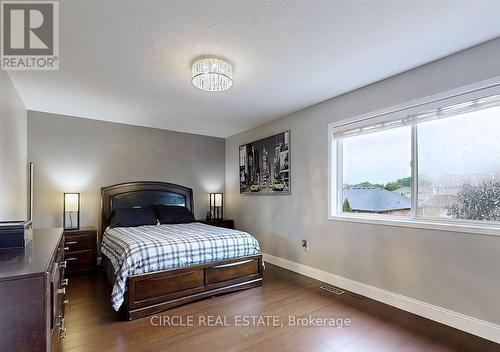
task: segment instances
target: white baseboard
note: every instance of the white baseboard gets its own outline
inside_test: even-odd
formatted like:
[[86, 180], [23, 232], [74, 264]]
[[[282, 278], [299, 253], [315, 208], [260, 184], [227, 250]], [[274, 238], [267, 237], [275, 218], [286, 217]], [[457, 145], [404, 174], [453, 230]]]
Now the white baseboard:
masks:
[[324, 271], [298, 263], [264, 253], [263, 256], [264, 261], [298, 273], [315, 279], [384, 303], [400, 309], [438, 322], [498, 343], [500, 343], [500, 325], [485, 321], [427, 303], [356, 281]]

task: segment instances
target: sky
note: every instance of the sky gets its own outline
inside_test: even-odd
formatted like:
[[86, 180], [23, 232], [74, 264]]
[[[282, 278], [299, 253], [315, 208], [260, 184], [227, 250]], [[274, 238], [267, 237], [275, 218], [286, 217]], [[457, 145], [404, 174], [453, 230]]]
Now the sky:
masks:
[[[494, 175], [498, 178], [500, 174], [500, 106], [451, 117], [422, 123], [418, 125], [419, 165], [419, 174], [431, 181], [442, 176], [452, 175], [475, 174], [486, 176]], [[411, 176], [410, 162], [411, 158], [411, 130], [409, 126], [408, 126], [347, 138], [343, 140], [344, 183], [354, 184], [366, 181], [373, 183], [385, 183]]]
[[343, 141], [343, 161], [344, 165], [343, 170], [343, 183], [351, 184], [355, 184], [366, 181], [373, 183], [386, 183], [400, 178], [409, 177], [411, 174], [410, 164], [411, 156], [411, 127], [404, 127], [346, 138]]

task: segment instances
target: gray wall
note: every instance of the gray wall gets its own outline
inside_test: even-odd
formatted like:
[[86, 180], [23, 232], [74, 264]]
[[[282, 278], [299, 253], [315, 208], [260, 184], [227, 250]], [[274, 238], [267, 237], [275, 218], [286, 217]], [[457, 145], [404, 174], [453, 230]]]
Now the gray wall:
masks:
[[63, 192], [81, 192], [81, 226], [97, 226], [100, 209], [100, 188], [122, 182], [146, 180], [170, 182], [190, 187], [194, 190], [195, 214], [197, 218], [204, 218], [208, 207], [208, 192], [223, 191], [225, 185], [224, 162], [224, 139], [100, 121], [28, 111], [28, 158], [35, 163], [35, 195], [34, 226], [38, 228], [57, 226], [62, 226]]
[[25, 220], [27, 212], [27, 113], [23, 103], [5, 71], [0, 71], [0, 221]]
[[[495, 77], [500, 77], [500, 39], [490, 42], [306, 109], [259, 127], [226, 139], [226, 215], [235, 219], [237, 227], [248, 231], [257, 237], [266, 253], [300, 263], [419, 300], [498, 324], [500, 323], [500, 237], [461, 233], [346, 222], [328, 220], [328, 124], [334, 121], [348, 118]], [[291, 144], [292, 196], [243, 196], [239, 195], [238, 166], [238, 145], [291, 129]], [[302, 238], [310, 240], [310, 251], [306, 252], [299, 246]]]

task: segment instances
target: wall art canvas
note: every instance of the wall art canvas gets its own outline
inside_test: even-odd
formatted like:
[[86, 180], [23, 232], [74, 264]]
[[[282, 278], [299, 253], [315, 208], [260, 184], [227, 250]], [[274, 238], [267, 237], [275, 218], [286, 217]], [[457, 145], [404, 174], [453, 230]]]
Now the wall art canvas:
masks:
[[286, 131], [260, 140], [239, 146], [240, 186], [240, 194], [271, 195], [290, 195], [290, 131]]

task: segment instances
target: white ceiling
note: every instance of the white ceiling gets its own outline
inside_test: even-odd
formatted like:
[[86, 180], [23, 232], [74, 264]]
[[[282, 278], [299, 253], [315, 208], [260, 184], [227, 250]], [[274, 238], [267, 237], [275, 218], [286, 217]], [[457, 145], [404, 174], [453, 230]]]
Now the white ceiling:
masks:
[[[311, 0], [280, 1], [264, 0], [170, 1], [94, 0], [62, 0], [60, 4], [60, 71], [18, 71], [9, 73], [27, 109], [221, 137], [226, 137], [284, 115], [445, 56], [500, 35], [499, 16], [500, 0], [461, 1], [425, 0], [416, 1], [396, 0], [321, 1]], [[217, 93], [200, 91], [190, 84], [190, 66], [194, 58], [208, 54], [225, 57], [234, 64], [234, 86], [227, 91]]]

